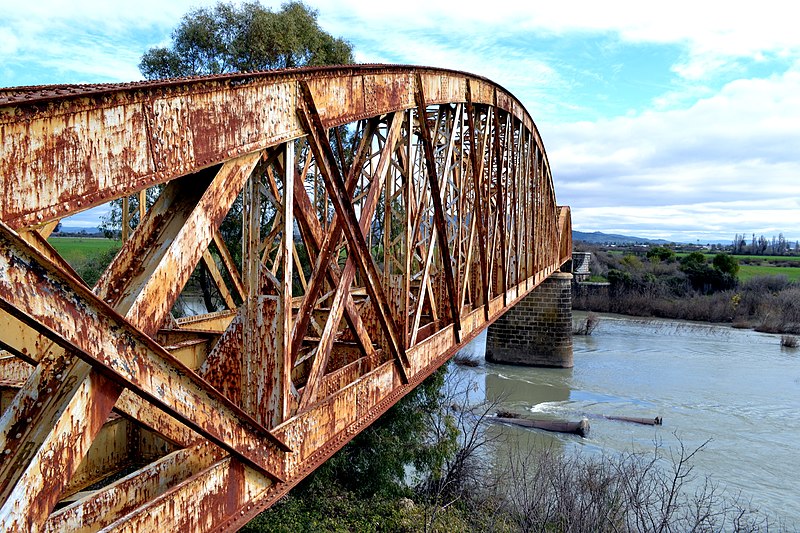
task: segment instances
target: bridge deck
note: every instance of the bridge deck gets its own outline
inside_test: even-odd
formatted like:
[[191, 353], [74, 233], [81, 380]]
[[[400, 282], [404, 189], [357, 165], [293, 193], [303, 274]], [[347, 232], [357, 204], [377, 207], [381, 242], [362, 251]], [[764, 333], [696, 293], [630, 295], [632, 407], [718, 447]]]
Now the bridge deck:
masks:
[[[550, 169], [541, 139], [528, 112], [509, 92], [481, 77], [440, 69], [387, 66], [353, 66], [261, 73], [119, 85], [0, 89], [0, 418], [0, 523], [5, 530], [213, 530], [233, 530], [273, 503], [571, 257], [570, 210], [556, 206]], [[75, 213], [122, 198], [123, 248], [91, 289], [46, 241], [57, 221]], [[202, 289], [208, 313], [176, 317], [193, 292]]]

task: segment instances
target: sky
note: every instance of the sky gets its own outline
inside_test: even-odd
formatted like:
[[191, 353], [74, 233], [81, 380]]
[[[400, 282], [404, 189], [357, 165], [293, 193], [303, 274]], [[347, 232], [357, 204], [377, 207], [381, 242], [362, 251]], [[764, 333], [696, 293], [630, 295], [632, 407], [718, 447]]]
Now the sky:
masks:
[[[672, 1], [668, 2], [616, 1], [539, 1], [407, 0], [400, 2], [353, 0], [310, 0], [305, 3], [317, 11], [321, 28], [352, 43], [357, 62], [425, 65], [461, 70], [485, 76], [505, 87], [525, 105], [542, 134], [552, 170], [558, 203], [572, 207], [573, 228], [684, 242], [730, 242], [736, 233], [772, 236], [782, 233], [790, 241], [800, 240], [800, 32], [791, 2], [764, 0], [757, 2]], [[0, 0], [0, 86], [64, 83], [124, 82], [142, 79], [137, 64], [149, 47], [169, 45], [170, 33], [183, 14], [196, 7], [214, 5], [214, 0], [40, 0], [23, 2]], [[278, 10], [281, 2], [261, 1], [263, 5]], [[88, 224], [89, 217], [78, 217], [76, 223]]]

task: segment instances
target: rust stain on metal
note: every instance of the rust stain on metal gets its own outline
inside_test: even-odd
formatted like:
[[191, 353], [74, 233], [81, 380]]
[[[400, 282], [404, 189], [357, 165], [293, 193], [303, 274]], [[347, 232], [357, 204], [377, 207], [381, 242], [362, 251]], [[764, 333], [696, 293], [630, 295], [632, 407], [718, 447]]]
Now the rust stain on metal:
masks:
[[[486, 78], [460, 72], [421, 67], [359, 65], [120, 84], [51, 86], [0, 90], [0, 407], [0, 522], [7, 530], [92, 531], [100, 529], [208, 531], [233, 530], [272, 504], [571, 257], [570, 208], [557, 206], [547, 154], [533, 119], [515, 97]], [[43, 238], [58, 219], [159, 184], [164, 188], [92, 291]], [[179, 318], [172, 314], [192, 275], [204, 261], [223, 311]], [[221, 225], [243, 190], [246, 227], [243, 242], [225, 242]], [[355, 134], [354, 157], [343, 160], [341, 136], [330, 128], [347, 124]], [[122, 479], [103, 478], [134, 469]]]

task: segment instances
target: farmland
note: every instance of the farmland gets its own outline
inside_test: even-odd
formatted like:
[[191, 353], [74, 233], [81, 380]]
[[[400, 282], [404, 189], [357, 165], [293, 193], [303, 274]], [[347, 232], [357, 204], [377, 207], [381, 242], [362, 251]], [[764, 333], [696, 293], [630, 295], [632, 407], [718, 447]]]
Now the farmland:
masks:
[[79, 237], [51, 237], [48, 241], [59, 253], [73, 267], [90, 259], [95, 258], [112, 249], [120, 247], [120, 241], [103, 238]]
[[800, 262], [798, 262], [798, 267], [792, 267], [768, 265], [761, 265], [741, 264], [738, 275], [739, 281], [746, 281], [754, 277], [761, 276], [786, 276], [788, 280], [796, 282], [800, 281]]

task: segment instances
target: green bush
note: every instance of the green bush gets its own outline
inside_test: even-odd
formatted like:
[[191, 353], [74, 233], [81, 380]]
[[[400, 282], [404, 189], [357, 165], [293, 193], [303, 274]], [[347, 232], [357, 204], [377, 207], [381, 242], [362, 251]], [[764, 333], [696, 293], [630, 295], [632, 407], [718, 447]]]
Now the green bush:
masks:
[[656, 246], [650, 248], [645, 256], [652, 262], [666, 262], [674, 260], [676, 256], [675, 252], [671, 249], [665, 246]]
[[739, 264], [736, 258], [726, 253], [720, 253], [714, 256], [713, 263], [714, 268], [721, 272], [735, 277], [738, 273], [739, 269]]

